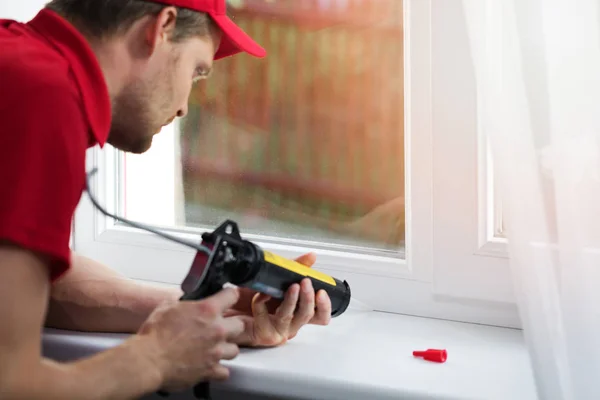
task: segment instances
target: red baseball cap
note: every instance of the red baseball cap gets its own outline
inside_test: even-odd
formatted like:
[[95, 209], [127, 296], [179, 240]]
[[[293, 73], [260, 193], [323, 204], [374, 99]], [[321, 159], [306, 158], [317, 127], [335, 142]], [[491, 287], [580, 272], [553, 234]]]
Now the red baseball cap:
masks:
[[226, 13], [226, 0], [149, 0], [168, 5], [194, 10], [200, 12], [207, 13], [221, 30], [223, 34], [219, 48], [216, 53], [214, 58], [215, 60], [233, 55], [241, 52], [245, 52], [256, 57], [262, 57], [266, 56], [266, 51], [230, 19]]

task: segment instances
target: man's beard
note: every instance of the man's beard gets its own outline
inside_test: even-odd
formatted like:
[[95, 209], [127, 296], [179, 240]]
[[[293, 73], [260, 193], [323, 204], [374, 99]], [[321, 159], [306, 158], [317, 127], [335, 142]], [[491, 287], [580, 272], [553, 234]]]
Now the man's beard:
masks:
[[113, 101], [111, 130], [109, 136], [108, 143], [120, 150], [136, 154], [145, 153], [151, 146], [153, 137], [161, 127], [166, 120], [166, 111], [171, 103], [173, 93], [169, 78], [166, 73], [168, 71], [164, 71], [154, 78], [132, 83], [123, 89], [121, 93]]
[[140, 85], [131, 85], [122, 91], [120, 95], [113, 100], [112, 110], [113, 110], [111, 129], [108, 141], [111, 145], [120, 150], [127, 152], [138, 154], [143, 153], [149, 149], [151, 145], [153, 132], [150, 105], [150, 97], [147, 89]]

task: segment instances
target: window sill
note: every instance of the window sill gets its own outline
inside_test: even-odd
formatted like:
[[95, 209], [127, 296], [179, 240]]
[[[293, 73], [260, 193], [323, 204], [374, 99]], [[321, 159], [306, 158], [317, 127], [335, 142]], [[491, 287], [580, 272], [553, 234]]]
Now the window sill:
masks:
[[[244, 349], [238, 358], [225, 364], [231, 367], [231, 377], [227, 382], [213, 385], [214, 389], [247, 395], [292, 399], [371, 400], [398, 399], [537, 399], [533, 375], [521, 330], [508, 329], [391, 314], [350, 310], [345, 315], [333, 321], [329, 327], [308, 326], [293, 340], [284, 346], [272, 349]], [[119, 344], [126, 335], [80, 333], [47, 329], [44, 333], [44, 352], [48, 357], [60, 360], [70, 360], [91, 354]], [[442, 364], [428, 362], [412, 356], [412, 350], [423, 350], [429, 348], [445, 348], [448, 352], [448, 360]]]

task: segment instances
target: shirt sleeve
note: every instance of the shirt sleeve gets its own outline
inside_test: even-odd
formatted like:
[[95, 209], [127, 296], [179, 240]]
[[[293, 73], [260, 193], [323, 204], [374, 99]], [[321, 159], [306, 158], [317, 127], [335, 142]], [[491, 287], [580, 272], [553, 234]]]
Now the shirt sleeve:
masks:
[[0, 240], [7, 241], [44, 256], [49, 260], [49, 275], [52, 282], [70, 268], [70, 252], [69, 243], [73, 215], [85, 185], [85, 152], [87, 148], [87, 126], [77, 94], [66, 77], [54, 76], [46, 71], [41, 77], [33, 75], [23, 79], [13, 76], [0, 78], [0, 109]]

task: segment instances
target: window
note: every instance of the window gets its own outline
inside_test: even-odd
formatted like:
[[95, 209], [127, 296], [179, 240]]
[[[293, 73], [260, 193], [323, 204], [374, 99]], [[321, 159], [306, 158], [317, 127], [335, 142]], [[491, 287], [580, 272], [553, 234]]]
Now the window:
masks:
[[[229, 1], [237, 22], [268, 49], [269, 56], [261, 61], [242, 55], [217, 62], [214, 75], [192, 92], [188, 116], [165, 128], [147, 154], [127, 156], [110, 148], [89, 150], [88, 167], [100, 167], [92, 189], [106, 208], [128, 218], [160, 226], [176, 234], [199, 241], [200, 234], [230, 217], [238, 223], [243, 236], [283, 256], [294, 257], [312, 250], [318, 254], [317, 268], [349, 282], [355, 297], [378, 310], [509, 326], [519, 325], [511, 287], [499, 205], [485, 134], [478, 124], [478, 106], [467, 32], [460, 1], [436, 2], [434, 8], [431, 0], [361, 0], [298, 2], [291, 0]], [[137, 279], [178, 285], [187, 272], [194, 254], [188, 249], [112, 221], [95, 212], [85, 195], [76, 214], [75, 248]]]
[[[244, 226], [244, 232], [310, 242], [396, 251], [403, 247], [404, 237], [403, 70], [402, 3], [390, 0], [375, 2], [319, 2], [303, 6], [301, 2], [282, 0], [276, 2], [251, 1], [236, 9], [236, 21], [270, 51], [265, 61], [243, 55], [219, 61], [213, 77], [195, 88], [190, 100], [189, 115], [167, 130], [169, 136], [157, 144], [156, 155], [125, 156], [125, 212], [145, 220], [165, 218], [176, 226], [207, 228], [218, 224], [227, 216]], [[176, 146], [178, 171], [161, 166], [172, 161]], [[162, 211], [142, 214], [135, 212], [145, 204]], [[382, 214], [377, 227], [368, 224]], [[160, 186], [153, 181], [166, 175]], [[170, 213], [163, 207], [168, 196]], [[144, 191], [154, 195], [141, 197]]]

